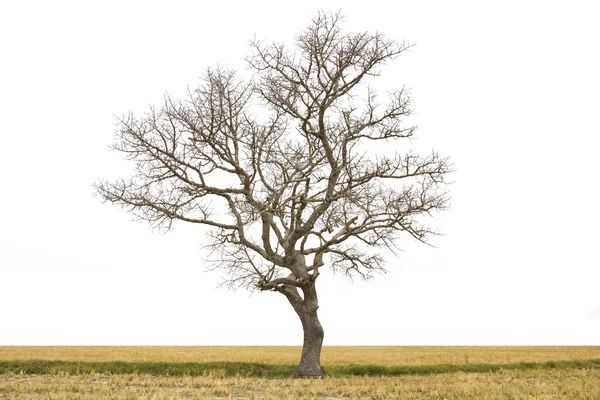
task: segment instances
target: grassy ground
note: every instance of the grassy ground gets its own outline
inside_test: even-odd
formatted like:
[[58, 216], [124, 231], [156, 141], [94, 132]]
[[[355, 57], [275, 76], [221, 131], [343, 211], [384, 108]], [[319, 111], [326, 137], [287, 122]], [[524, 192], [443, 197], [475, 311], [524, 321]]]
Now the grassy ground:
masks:
[[[499, 364], [522, 362], [536, 362], [564, 360], [600, 359], [600, 346], [589, 347], [437, 347], [396, 346], [392, 347], [356, 346], [325, 346], [322, 352], [322, 365], [374, 364], [384, 366], [482, 363]], [[272, 364], [296, 364], [299, 360], [302, 347], [232, 346], [165, 347], [161, 346], [113, 347], [109, 346], [74, 347], [29, 347], [11, 346], [13, 347], [0, 347], [0, 360], [30, 360], [34, 359], [75, 361], [176, 362], [246, 362]]]
[[[327, 374], [323, 380], [295, 380], [286, 378], [299, 357], [300, 348], [282, 347], [0, 347], [0, 398], [57, 399], [101, 398], [128, 399], [201, 399], [205, 398], [268, 399], [330, 399], [355, 398], [386, 399], [391, 398], [420, 399], [600, 399], [600, 347], [328, 347], [323, 349], [323, 361]], [[184, 368], [199, 368], [194, 374]]]
[[[109, 374], [145, 374], [155, 376], [203, 376], [211, 374], [226, 377], [239, 377], [284, 378], [290, 377], [295, 365], [225, 362], [194, 363], [132, 362], [111, 361], [107, 362], [57, 361], [47, 360], [13, 360], [11, 361], [0, 361], [0, 374], [21, 374], [54, 375], [58, 374], [77, 375], [94, 373]], [[476, 373], [493, 372], [503, 370], [535, 370], [600, 369], [600, 359], [584, 360], [551, 361], [534, 363], [488, 364], [441, 364], [414, 366], [350, 365], [327, 365], [324, 372], [327, 377], [381, 376], [427, 375], [459, 372]]]
[[355, 398], [380, 399], [474, 399], [486, 400], [497, 399], [583, 399], [596, 400], [600, 398], [600, 370], [532, 370], [528, 371], [502, 371], [491, 373], [455, 373], [423, 376], [328, 378], [320, 380], [268, 379], [256, 378], [224, 378], [217, 376], [193, 377], [154, 377], [146, 375], [105, 375], [93, 374], [72, 376], [62, 375], [10, 375], [0, 376], [0, 398], [55, 399], [177, 399], [231, 398], [238, 399], [332, 399]]

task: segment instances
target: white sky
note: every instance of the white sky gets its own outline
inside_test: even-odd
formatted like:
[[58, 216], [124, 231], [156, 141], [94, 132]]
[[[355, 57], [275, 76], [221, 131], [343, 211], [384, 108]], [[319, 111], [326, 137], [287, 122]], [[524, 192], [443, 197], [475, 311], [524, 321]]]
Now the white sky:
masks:
[[218, 64], [241, 69], [251, 38], [289, 40], [306, 26], [318, 8], [344, 11], [347, 30], [378, 30], [397, 39], [418, 43], [385, 70], [384, 80], [391, 87], [412, 86], [419, 147], [434, 148], [451, 157], [458, 171], [452, 176], [452, 209], [436, 218], [435, 225], [447, 235], [436, 240], [437, 249], [404, 240], [402, 258], [389, 260], [390, 273], [365, 283], [324, 272], [319, 279], [320, 315], [325, 331], [325, 345], [600, 345], [600, 259], [598, 252], [600, 212], [597, 206], [600, 132], [600, 27], [597, 1], [555, 1], [453, 2], [397, 1], [210, 2], [174, 1], [129, 1], [4, 1], [0, 3], [0, 211], [0, 345], [302, 345], [301, 324], [283, 296], [273, 293], [232, 292], [218, 287], [220, 274], [203, 272], [202, 228], [180, 224], [166, 236], [150, 230], [144, 223], [132, 222], [130, 215], [91, 196], [94, 179], [129, 174], [119, 154], [106, 150], [113, 138], [114, 114], [144, 111], [167, 91], [176, 95], [197, 84], [204, 68]]

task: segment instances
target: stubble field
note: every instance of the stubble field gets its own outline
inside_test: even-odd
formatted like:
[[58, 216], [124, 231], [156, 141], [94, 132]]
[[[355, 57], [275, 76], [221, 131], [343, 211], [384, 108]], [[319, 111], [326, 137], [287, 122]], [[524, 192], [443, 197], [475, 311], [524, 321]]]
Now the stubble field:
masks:
[[[300, 347], [0, 347], [0, 390], [0, 398], [19, 399], [88, 399], [187, 399], [220, 398], [251, 399], [331, 399], [354, 398], [383, 399], [403, 398], [410, 399], [600, 399], [600, 347], [324, 347], [322, 360], [327, 376], [319, 380], [293, 380], [273, 371], [286, 371], [299, 360]], [[111, 372], [111, 362], [124, 362], [118, 365], [141, 365], [158, 366], [220, 363], [218, 367], [190, 374], [185, 371], [178, 376], [167, 376], [155, 368], [150, 373], [138, 372], [129, 373]], [[276, 368], [265, 372], [264, 378], [227, 370], [237, 363], [257, 363]], [[55, 363], [49, 371], [41, 374], [23, 367], [10, 368], [15, 365], [36, 365], [34, 360], [47, 360]]]

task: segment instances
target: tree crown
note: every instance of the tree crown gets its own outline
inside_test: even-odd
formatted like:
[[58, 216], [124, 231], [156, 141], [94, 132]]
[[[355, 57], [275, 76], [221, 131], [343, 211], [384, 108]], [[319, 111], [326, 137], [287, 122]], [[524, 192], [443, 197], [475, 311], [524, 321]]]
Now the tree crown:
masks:
[[[120, 118], [114, 148], [135, 162], [132, 177], [111, 182], [101, 180], [95, 185], [104, 200], [120, 205], [140, 218], [158, 226], [169, 228], [175, 219], [210, 226], [210, 247], [216, 253], [210, 262], [227, 270], [229, 284], [283, 292], [318, 277], [320, 268], [327, 260], [336, 271], [368, 277], [374, 272], [383, 270], [384, 260], [376, 247], [392, 249], [402, 231], [425, 244], [435, 231], [419, 220], [420, 216], [447, 208], [449, 198], [445, 178], [451, 170], [450, 161], [434, 151], [424, 157], [414, 153], [378, 154], [368, 150], [368, 143], [382, 141], [393, 147], [398, 140], [412, 138], [416, 127], [404, 125], [411, 112], [411, 103], [406, 89], [391, 91], [385, 105], [380, 104], [376, 91], [364, 83], [366, 77], [378, 76], [382, 65], [400, 56], [411, 46], [391, 40], [379, 33], [343, 33], [341, 15], [319, 12], [295, 41], [295, 50], [291, 51], [283, 44], [251, 43], [252, 53], [246, 60], [255, 73], [252, 80], [246, 82], [237, 78], [235, 72], [224, 69], [208, 69], [199, 87], [182, 99], [164, 98], [161, 104], [139, 118], [131, 114]], [[256, 114], [257, 106], [261, 108], [261, 119]]]

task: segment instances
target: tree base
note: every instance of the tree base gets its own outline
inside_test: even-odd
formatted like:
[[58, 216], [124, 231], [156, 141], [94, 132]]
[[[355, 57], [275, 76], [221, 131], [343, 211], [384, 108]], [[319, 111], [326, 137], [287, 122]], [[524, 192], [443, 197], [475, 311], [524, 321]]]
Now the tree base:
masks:
[[292, 378], [313, 379], [322, 379], [324, 372], [323, 368], [318, 366], [316, 367], [311, 367], [303, 365], [298, 365], [294, 370], [291, 375]]

